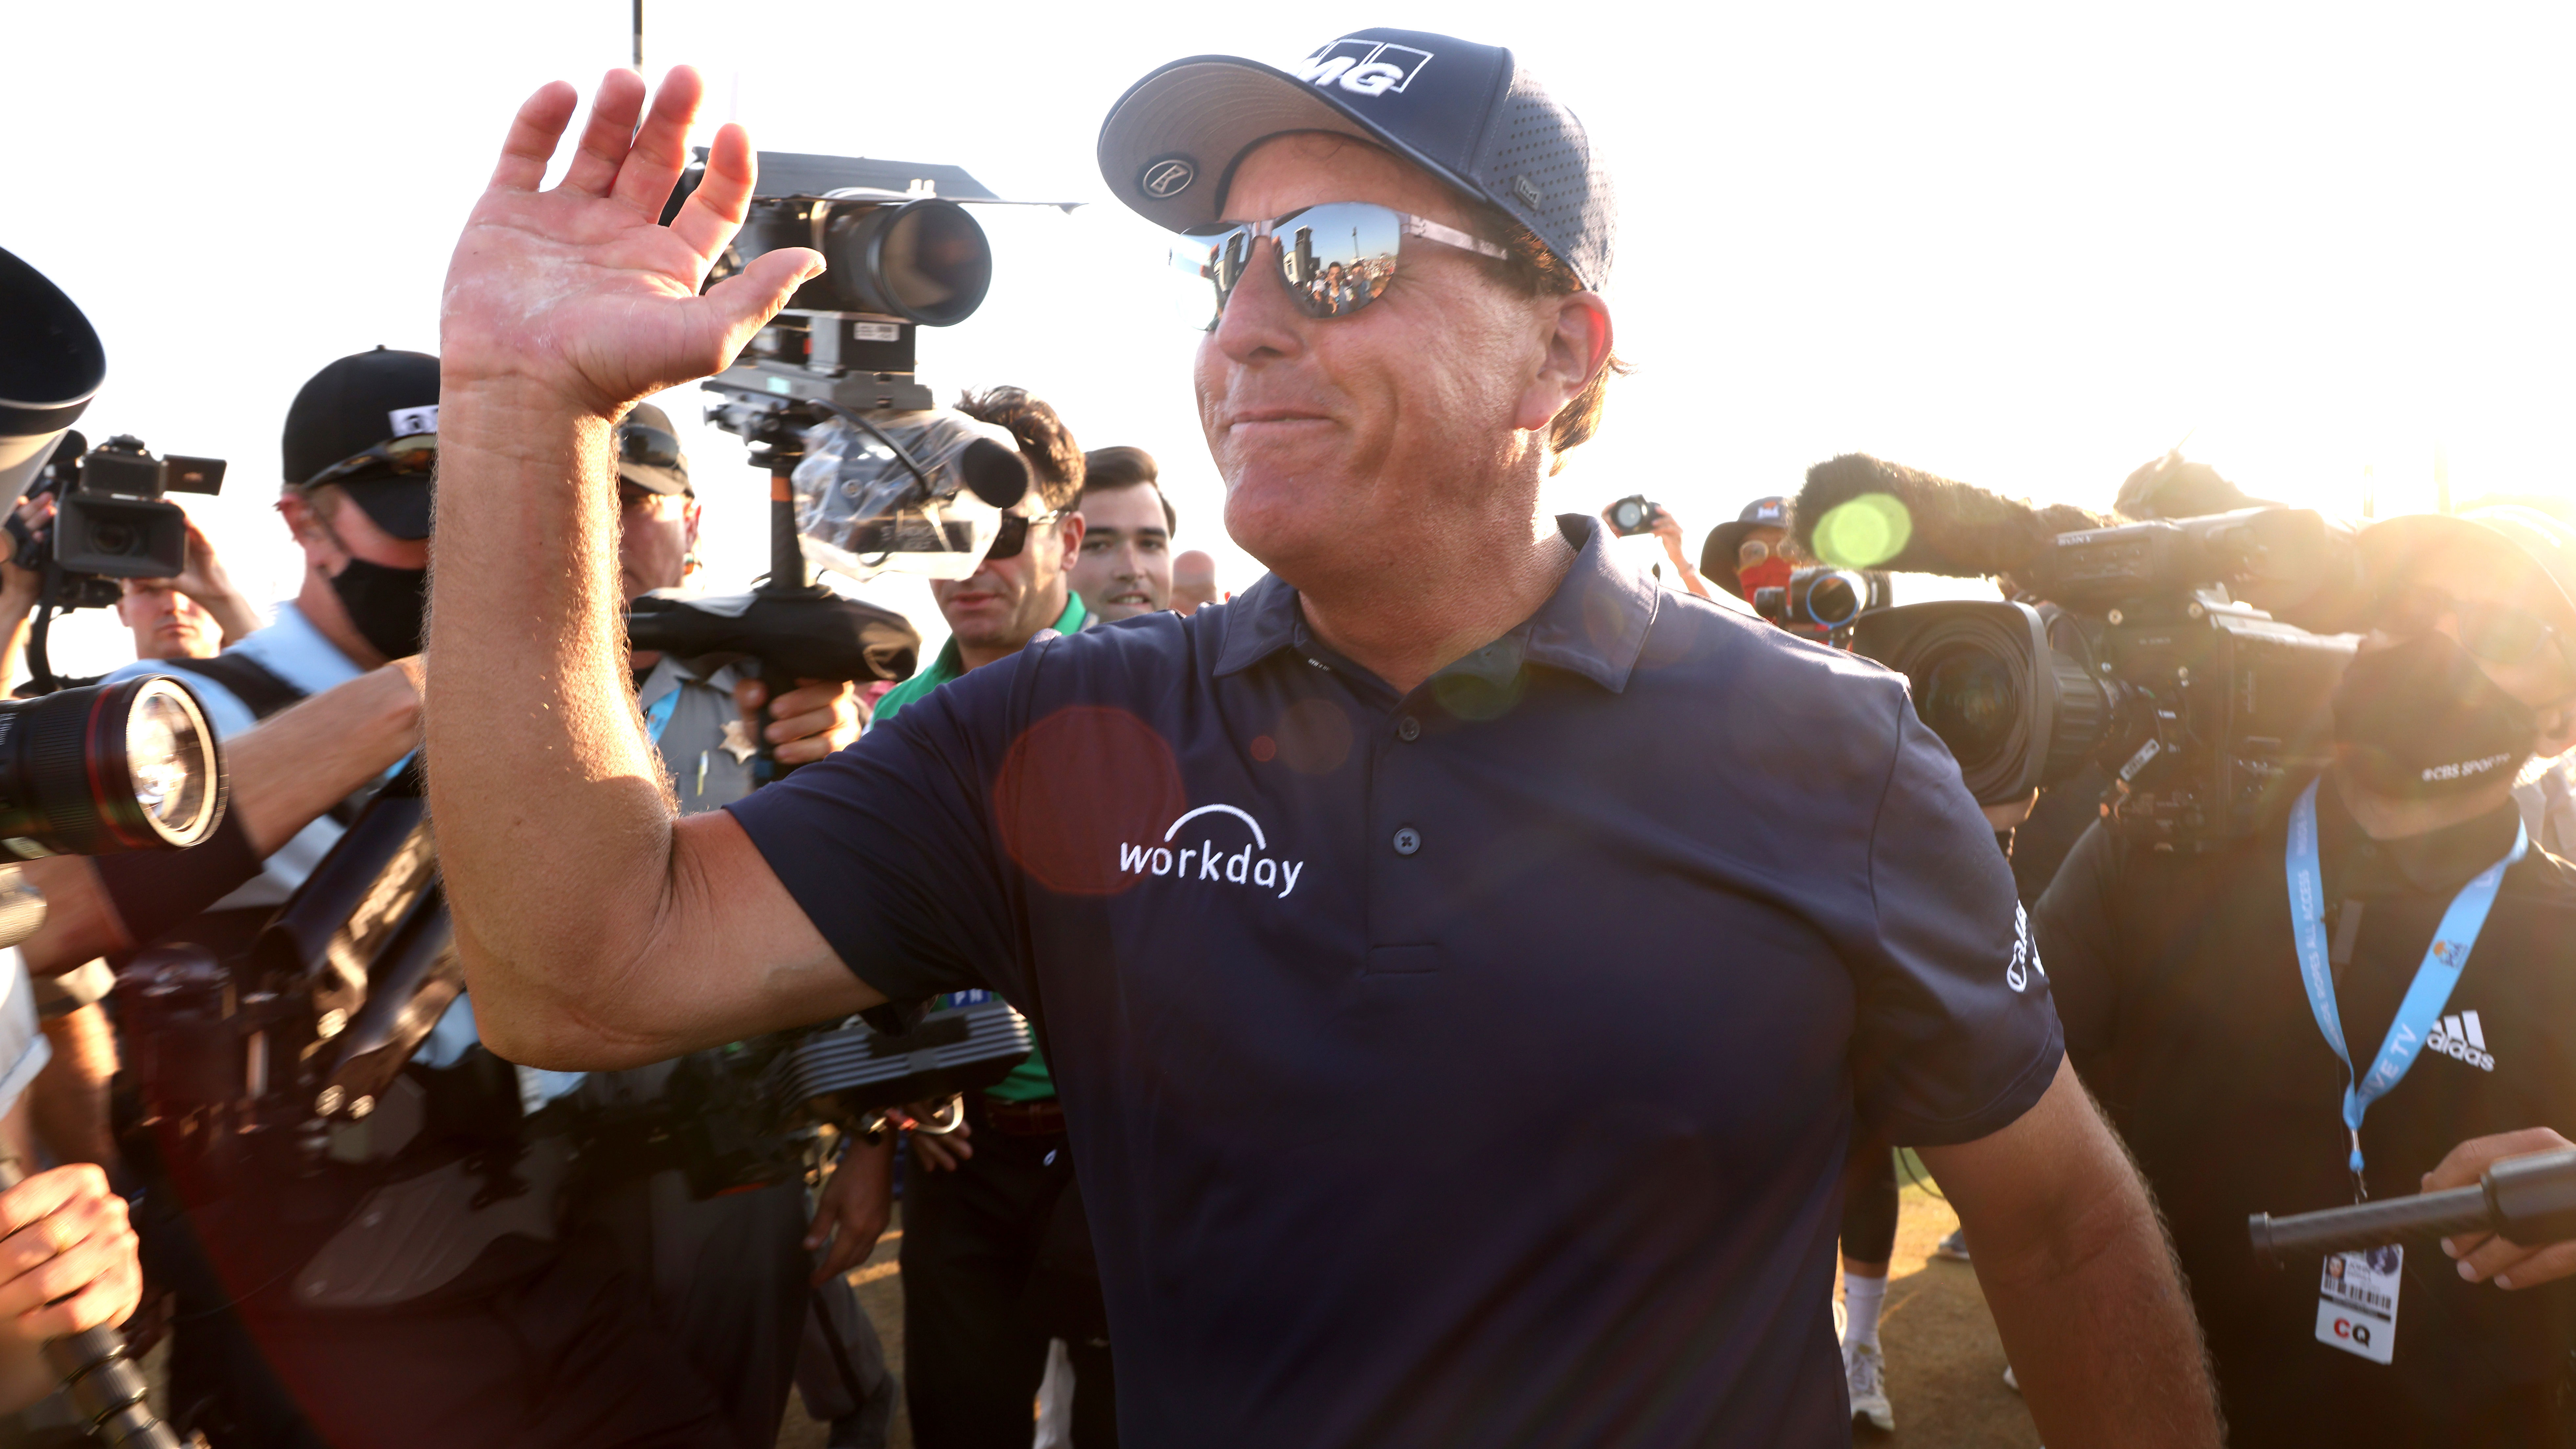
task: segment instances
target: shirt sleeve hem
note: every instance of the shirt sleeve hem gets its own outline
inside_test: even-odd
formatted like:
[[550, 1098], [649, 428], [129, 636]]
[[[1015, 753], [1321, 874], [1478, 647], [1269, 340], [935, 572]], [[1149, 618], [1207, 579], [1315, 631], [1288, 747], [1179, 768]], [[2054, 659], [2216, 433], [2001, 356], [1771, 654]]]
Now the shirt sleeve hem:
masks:
[[2039, 1050], [2005, 1088], [1983, 1106], [1961, 1117], [1932, 1119], [1901, 1113], [1889, 1115], [1881, 1125], [1892, 1144], [1909, 1147], [1942, 1147], [1978, 1140], [2009, 1126], [2037, 1104], [2054, 1081], [2066, 1053], [2062, 1033], [2052, 1016], [2047, 1035]]

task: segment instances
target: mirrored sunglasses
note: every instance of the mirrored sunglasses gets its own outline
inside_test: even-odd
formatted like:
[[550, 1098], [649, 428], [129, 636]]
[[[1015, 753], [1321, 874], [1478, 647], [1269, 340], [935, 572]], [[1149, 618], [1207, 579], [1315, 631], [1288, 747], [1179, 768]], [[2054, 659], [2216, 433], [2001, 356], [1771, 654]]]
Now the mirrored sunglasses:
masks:
[[682, 454], [679, 442], [671, 433], [645, 425], [629, 423], [618, 428], [621, 461], [659, 468], [670, 468], [680, 465]]
[[1383, 295], [1395, 274], [1403, 238], [1416, 237], [1498, 260], [1509, 259], [1508, 249], [1441, 223], [1372, 203], [1340, 202], [1306, 207], [1277, 218], [1234, 226], [1173, 250], [1170, 262], [1185, 276], [1213, 286], [1213, 312], [1191, 324], [1212, 330], [1238, 283], [1258, 265], [1254, 259], [1260, 240], [1275, 241], [1275, 272], [1295, 307], [1305, 316], [1318, 319], [1352, 316]]
[[434, 470], [438, 451], [437, 434], [428, 432], [382, 443], [330, 465], [298, 486], [309, 489], [379, 470], [401, 475], [427, 473]]
[[1759, 539], [1747, 539], [1740, 544], [1738, 555], [1739, 571], [1760, 566], [1775, 556], [1794, 564], [1814, 562], [1813, 556], [1793, 542], [1785, 538], [1776, 543]]

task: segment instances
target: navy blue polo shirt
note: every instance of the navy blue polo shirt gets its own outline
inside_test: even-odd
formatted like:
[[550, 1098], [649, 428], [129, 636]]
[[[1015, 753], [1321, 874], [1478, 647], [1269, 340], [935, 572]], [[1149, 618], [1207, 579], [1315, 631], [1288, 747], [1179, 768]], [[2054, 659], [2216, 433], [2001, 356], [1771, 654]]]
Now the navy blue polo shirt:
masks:
[[1615, 564], [1593, 519], [1560, 520], [1580, 555], [1554, 596], [1524, 624], [1402, 697], [1306, 630], [1295, 590], [1268, 577], [1229, 606], [1151, 616], [1040, 643], [943, 686], [846, 750], [730, 807], [798, 902], [854, 972], [895, 999], [987, 984], [1043, 1016], [1107, 1292], [1125, 1441], [1138, 1446], [1843, 1444], [1849, 1429], [1829, 1309], [1842, 1167], [1855, 1109], [1901, 1143], [1964, 1142], [2008, 1125], [2047, 1089], [2062, 1054], [2056, 1019], [1991, 832], [1895, 675], [1643, 581]]

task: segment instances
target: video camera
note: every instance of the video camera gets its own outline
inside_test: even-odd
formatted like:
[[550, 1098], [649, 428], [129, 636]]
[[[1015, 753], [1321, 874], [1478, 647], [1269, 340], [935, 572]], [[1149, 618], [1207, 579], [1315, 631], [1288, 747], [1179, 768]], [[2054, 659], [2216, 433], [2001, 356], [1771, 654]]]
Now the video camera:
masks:
[[[1907, 675], [1918, 715], [1949, 747], [1980, 804], [2011, 803], [2096, 761], [2115, 782], [2107, 803], [2112, 824], [2160, 848], [2207, 849], [2254, 831], [2295, 782], [2331, 763], [2331, 695], [2356, 645], [2349, 635], [2322, 634], [2300, 625], [2341, 626], [2361, 588], [2352, 532], [2312, 511], [2269, 506], [2177, 522], [2117, 523], [2062, 506], [2039, 508], [1857, 454], [1812, 469], [1796, 508], [1800, 541], [1835, 564], [2008, 580], [2012, 600], [1931, 602], [1864, 615], [1853, 626], [1853, 649]], [[2296, 618], [2278, 618], [2243, 601], [2251, 593]]]
[[117, 435], [92, 451], [75, 430], [66, 434], [54, 455], [27, 490], [28, 496], [54, 496], [58, 502], [52, 523], [31, 525], [12, 513], [4, 524], [15, 545], [13, 563], [47, 575], [42, 601], [60, 609], [113, 606], [120, 597], [119, 578], [170, 578], [184, 571], [187, 561], [187, 517], [179, 506], [164, 500], [169, 491], [217, 495], [226, 469], [224, 460], [176, 455], [157, 458], [133, 435]]

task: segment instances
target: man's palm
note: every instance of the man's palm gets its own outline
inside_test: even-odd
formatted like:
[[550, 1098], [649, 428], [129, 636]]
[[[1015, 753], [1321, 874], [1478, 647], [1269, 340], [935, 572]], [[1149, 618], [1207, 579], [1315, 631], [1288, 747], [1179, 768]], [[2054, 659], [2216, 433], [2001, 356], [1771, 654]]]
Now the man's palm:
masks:
[[772, 252], [701, 297], [697, 284], [738, 228], [753, 185], [752, 152], [740, 128], [728, 125], [714, 138], [704, 181], [667, 228], [657, 219], [685, 163], [685, 142], [702, 87], [694, 71], [672, 71], [638, 129], [644, 85], [632, 72], [611, 71], [594, 98], [591, 117], [561, 184], [538, 190], [576, 102], [571, 87], [556, 83], [541, 90], [520, 109], [491, 183], [471, 215], [451, 263], [442, 304], [442, 363], [448, 389], [506, 376], [536, 382], [560, 404], [606, 415], [651, 392], [720, 370], [805, 278], [820, 270], [820, 257], [801, 248]]

